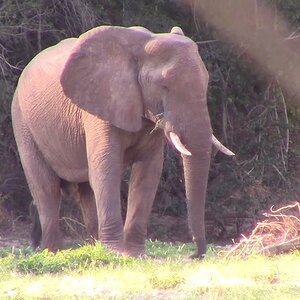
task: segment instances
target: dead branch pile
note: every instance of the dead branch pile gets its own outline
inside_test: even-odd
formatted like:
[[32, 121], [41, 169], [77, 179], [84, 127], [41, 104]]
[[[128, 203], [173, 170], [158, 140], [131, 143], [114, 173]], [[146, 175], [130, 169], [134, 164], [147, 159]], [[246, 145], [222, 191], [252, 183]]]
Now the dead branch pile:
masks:
[[241, 257], [247, 257], [253, 254], [275, 255], [277, 254], [289, 252], [296, 250], [300, 250], [300, 202], [295, 202], [295, 203], [282, 207], [276, 210], [271, 207], [270, 212], [262, 214], [268, 218], [262, 222], [258, 223], [248, 238], [243, 235], [239, 243], [235, 245], [226, 253], [226, 257], [238, 256]]

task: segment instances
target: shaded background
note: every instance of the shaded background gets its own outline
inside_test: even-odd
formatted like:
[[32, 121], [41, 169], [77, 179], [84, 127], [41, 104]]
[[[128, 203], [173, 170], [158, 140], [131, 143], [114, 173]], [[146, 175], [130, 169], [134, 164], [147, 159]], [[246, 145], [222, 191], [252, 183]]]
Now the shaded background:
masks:
[[[0, 228], [7, 228], [16, 220], [28, 222], [28, 206], [31, 200], [20, 163], [11, 128], [10, 105], [17, 80], [24, 66], [40, 51], [69, 36], [77, 36], [91, 28], [99, 25], [144, 26], [155, 32], [168, 32], [175, 25], [180, 25], [185, 33], [198, 43], [200, 53], [208, 69], [210, 77], [208, 105], [215, 134], [221, 141], [238, 155], [234, 160], [219, 153], [215, 156], [211, 166], [206, 207], [208, 239], [212, 241], [222, 241], [237, 237], [242, 233], [247, 233], [261, 217], [261, 212], [273, 205], [281, 205], [299, 199], [300, 164], [299, 129], [300, 112], [298, 106], [300, 91], [299, 61], [300, 23], [300, 2], [296, 0], [256, 0], [252, 1], [240, 0], [191, 0], [187, 1], [171, 0], [106, 0], [102, 1], [64, 0], [0, 0]], [[187, 230], [182, 168], [179, 156], [171, 147], [167, 146], [163, 173], [156, 198], [149, 230], [150, 237], [159, 239], [189, 241], [190, 237]], [[81, 217], [74, 201], [65, 198], [62, 208], [62, 225], [68, 234], [82, 234]], [[121, 193], [125, 215], [128, 175], [126, 171]]]

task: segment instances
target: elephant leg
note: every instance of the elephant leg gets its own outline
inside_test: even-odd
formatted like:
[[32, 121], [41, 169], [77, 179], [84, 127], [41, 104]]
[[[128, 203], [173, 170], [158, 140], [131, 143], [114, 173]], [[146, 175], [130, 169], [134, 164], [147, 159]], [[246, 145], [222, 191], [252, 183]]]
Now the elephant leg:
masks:
[[162, 172], [163, 160], [163, 142], [155, 149], [152, 149], [151, 155], [140, 161], [135, 162], [132, 167], [129, 188], [127, 213], [124, 231], [126, 252], [133, 256], [139, 256], [145, 254], [145, 241], [147, 237], [147, 226], [153, 203]]
[[32, 202], [31, 201], [29, 208], [30, 217], [32, 224], [31, 239], [33, 248], [36, 249], [39, 245], [41, 241], [42, 236], [42, 232], [41, 227], [40, 220], [36, 205]]
[[[98, 228], [98, 238], [102, 244], [115, 251], [120, 252], [124, 251], [123, 229], [123, 225], [121, 213], [121, 206], [120, 193], [121, 177], [123, 170], [123, 151], [119, 135], [118, 129], [113, 128], [113, 130], [105, 124], [95, 130], [95, 125], [91, 126], [93, 130], [86, 130], [87, 134], [87, 149], [89, 169], [89, 182], [94, 193], [97, 210]], [[106, 132], [101, 137], [101, 144], [99, 141], [98, 132]]]
[[90, 178], [91, 185], [94, 192], [97, 210], [98, 228], [98, 238], [102, 244], [115, 251], [120, 252], [124, 251], [123, 229], [123, 225], [121, 213], [120, 187], [121, 179], [121, 162], [112, 164], [111, 162], [116, 160], [111, 158], [107, 160], [103, 160], [97, 170], [91, 171]]
[[88, 235], [93, 239], [97, 239], [98, 237], [98, 229], [97, 210], [93, 191], [90, 186], [88, 182], [84, 183], [79, 183], [78, 186], [78, 197], [77, 201], [78, 201], [80, 206], [83, 218], [86, 228]]
[[[17, 135], [16, 137], [19, 149], [21, 160], [25, 174], [33, 199], [33, 201], [37, 208], [39, 217], [42, 234], [41, 248], [47, 248], [51, 251], [55, 252], [62, 247], [62, 238], [59, 226], [59, 214], [61, 198], [60, 187], [60, 179], [47, 164], [39, 150], [37, 148], [28, 130], [27, 133], [25, 128], [22, 128], [23, 135]], [[34, 241], [36, 247], [39, 241]]]

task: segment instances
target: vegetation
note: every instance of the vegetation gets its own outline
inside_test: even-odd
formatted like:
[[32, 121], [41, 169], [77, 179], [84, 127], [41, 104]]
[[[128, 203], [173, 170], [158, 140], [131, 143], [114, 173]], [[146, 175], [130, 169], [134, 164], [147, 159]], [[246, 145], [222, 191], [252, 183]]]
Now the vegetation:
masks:
[[66, 250], [53, 254], [46, 252], [33, 253], [27, 249], [2, 249], [0, 255], [0, 292], [2, 299], [78, 299], [95, 299], [99, 297], [103, 299], [150, 299], [154, 297], [160, 299], [255, 299], [259, 298], [270, 299], [297, 299], [300, 291], [300, 258], [300, 253], [296, 252], [292, 254], [270, 258], [259, 256], [253, 256], [245, 260], [237, 259], [225, 259], [219, 250], [211, 248], [205, 260], [201, 261], [188, 261], [182, 257], [190, 254], [193, 246], [186, 244], [170, 244], [150, 241], [147, 246], [149, 254], [153, 255], [157, 258], [137, 259], [113, 255], [105, 250], [100, 244], [93, 246], [86, 246], [73, 250]]
[[[27, 215], [27, 208], [31, 198], [23, 175], [12, 133], [10, 115], [10, 104], [18, 77], [24, 67], [36, 53], [66, 37], [75, 36], [95, 26], [106, 24], [127, 26], [136, 25], [144, 26], [155, 32], [169, 31], [172, 26], [177, 25], [181, 26], [186, 34], [199, 43], [199, 50], [210, 72], [209, 108], [215, 133], [229, 147], [237, 154], [237, 160], [231, 160], [221, 155], [217, 155], [211, 167], [208, 194], [207, 214], [209, 237], [219, 239], [235, 237], [253, 227], [260, 211], [274, 204], [279, 204], [298, 197], [299, 192], [296, 186], [299, 166], [298, 126], [299, 112], [292, 104], [296, 96], [286, 92], [277, 77], [260, 68], [247, 53], [247, 44], [232, 44], [204, 19], [197, 16], [194, 9], [196, 1], [186, 1], [184, 5], [180, 1], [162, 0], [149, 1], [119, 0], [86, 1], [78, 0], [23, 0], [7, 0], [0, 2], [0, 175], [0, 204], [15, 217]], [[167, 158], [155, 204], [154, 212], [160, 216], [185, 216], [184, 193], [178, 155], [168, 146], [165, 154]], [[275, 12], [272, 20], [276, 23], [276, 16], [281, 13], [294, 28], [299, 28], [300, 20], [299, 0], [267, 0]], [[73, 204], [67, 203], [64, 214], [70, 214], [77, 217]], [[292, 31], [293, 42], [297, 43], [297, 30]], [[122, 194], [125, 198], [127, 188], [125, 179]], [[5, 217], [0, 214], [0, 225], [6, 222]]]

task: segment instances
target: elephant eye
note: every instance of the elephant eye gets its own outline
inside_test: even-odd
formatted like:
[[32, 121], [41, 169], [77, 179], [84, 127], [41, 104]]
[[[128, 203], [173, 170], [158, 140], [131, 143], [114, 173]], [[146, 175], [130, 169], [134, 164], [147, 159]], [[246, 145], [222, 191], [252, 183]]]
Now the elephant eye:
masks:
[[168, 93], [169, 91], [169, 89], [167, 85], [162, 85], [162, 88], [164, 93]]

